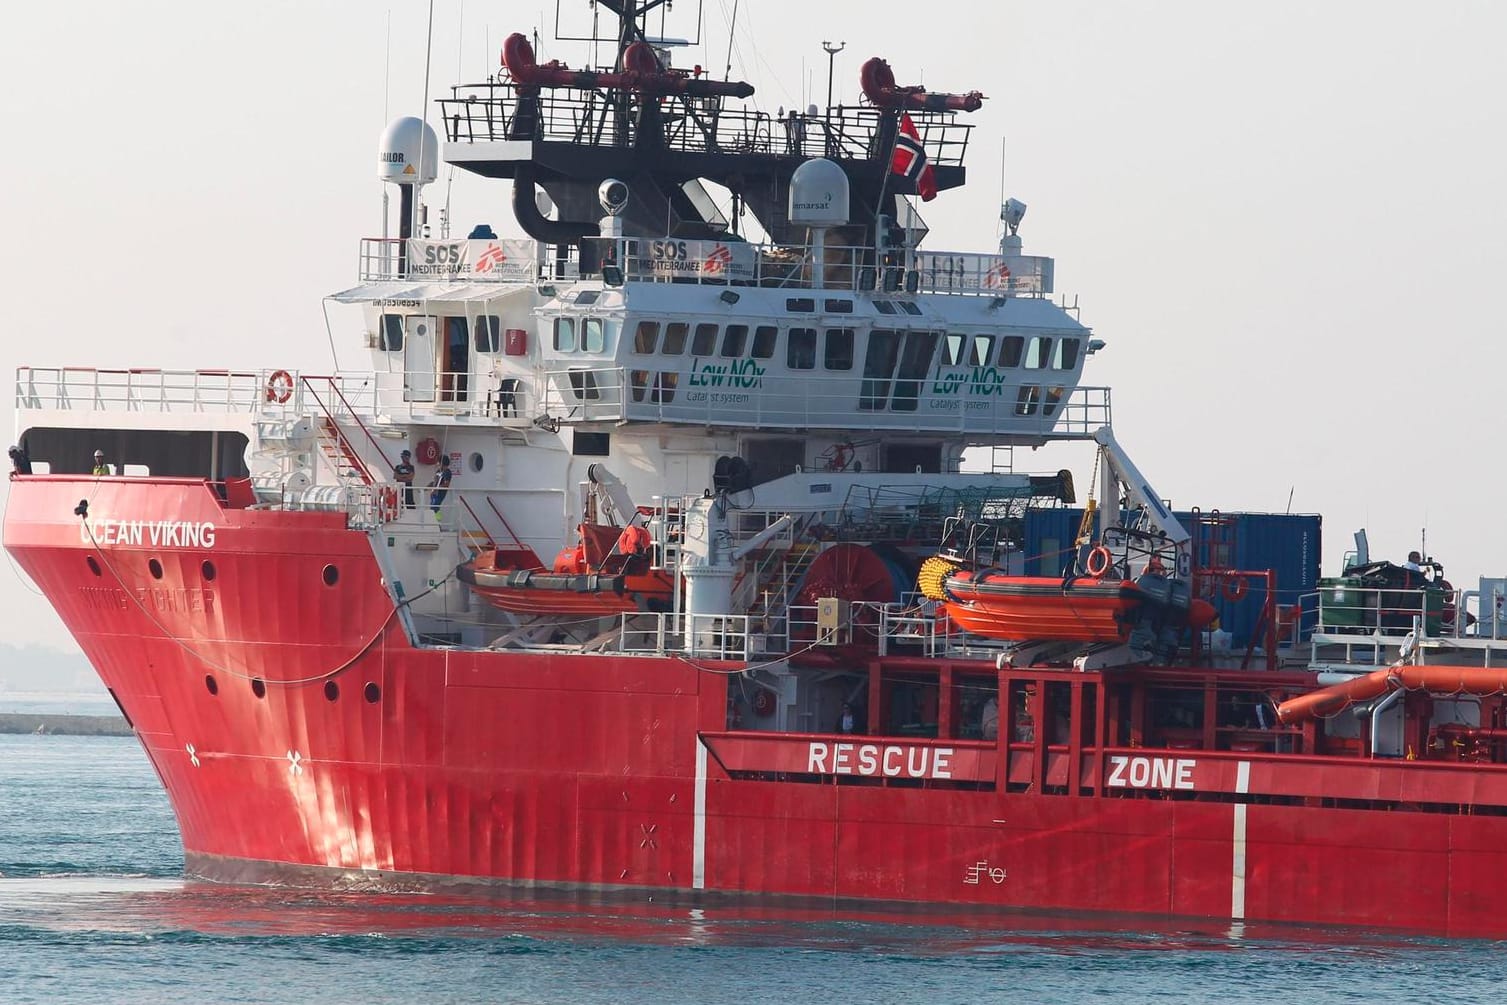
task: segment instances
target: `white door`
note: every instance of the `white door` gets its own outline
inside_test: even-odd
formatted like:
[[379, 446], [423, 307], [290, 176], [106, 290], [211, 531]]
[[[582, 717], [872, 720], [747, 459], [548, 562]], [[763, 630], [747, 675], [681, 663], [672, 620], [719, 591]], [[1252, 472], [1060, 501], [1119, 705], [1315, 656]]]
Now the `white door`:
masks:
[[431, 402], [435, 400], [436, 382], [436, 334], [437, 318], [433, 316], [405, 316], [404, 360], [406, 400], [413, 402]]

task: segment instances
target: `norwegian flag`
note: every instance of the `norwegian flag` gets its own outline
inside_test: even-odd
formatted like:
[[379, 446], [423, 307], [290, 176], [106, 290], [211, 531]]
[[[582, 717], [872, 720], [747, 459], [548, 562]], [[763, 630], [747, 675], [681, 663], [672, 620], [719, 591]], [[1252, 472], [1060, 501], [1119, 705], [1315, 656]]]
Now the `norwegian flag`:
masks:
[[902, 113], [892, 158], [891, 171], [911, 180], [922, 201], [930, 201], [938, 195], [933, 168], [929, 164], [918, 131], [909, 115]]

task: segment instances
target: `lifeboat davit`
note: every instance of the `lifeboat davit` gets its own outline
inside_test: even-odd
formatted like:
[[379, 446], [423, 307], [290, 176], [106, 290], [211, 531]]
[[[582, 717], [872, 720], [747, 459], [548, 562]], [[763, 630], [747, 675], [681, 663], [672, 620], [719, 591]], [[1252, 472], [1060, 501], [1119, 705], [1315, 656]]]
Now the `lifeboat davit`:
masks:
[[1006, 640], [1031, 640], [1046, 639], [1092, 643], [1127, 642], [1134, 624], [1134, 613], [1142, 604], [1145, 596], [1132, 580], [1083, 577], [1064, 582], [1061, 578], [1009, 576], [994, 570], [958, 570], [943, 580], [943, 607], [952, 622], [970, 634]]
[[486, 549], [456, 571], [459, 579], [494, 607], [516, 614], [568, 618], [613, 617], [623, 613], [670, 611], [674, 582], [664, 570], [651, 568], [652, 541], [645, 528], [634, 526], [625, 529], [609, 526], [584, 524], [579, 527], [579, 545], [563, 550], [552, 567], [545, 567], [531, 548]]

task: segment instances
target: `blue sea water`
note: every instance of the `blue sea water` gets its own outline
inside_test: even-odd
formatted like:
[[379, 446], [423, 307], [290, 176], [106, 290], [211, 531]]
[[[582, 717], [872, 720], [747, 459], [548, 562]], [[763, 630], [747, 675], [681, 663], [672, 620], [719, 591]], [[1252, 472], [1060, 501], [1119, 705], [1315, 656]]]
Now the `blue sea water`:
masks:
[[369, 897], [185, 883], [174, 818], [145, 755], [130, 738], [0, 735], [0, 1001], [105, 1003], [210, 1002], [618, 1002], [779, 1003], [1204, 1001], [1225, 1003], [1316, 1002], [1479, 1002], [1496, 998], [1507, 967], [1500, 944], [1276, 927], [1187, 926], [1147, 927], [1056, 917], [999, 917], [942, 923], [873, 917], [856, 920], [732, 911], [516, 904], [424, 897]]

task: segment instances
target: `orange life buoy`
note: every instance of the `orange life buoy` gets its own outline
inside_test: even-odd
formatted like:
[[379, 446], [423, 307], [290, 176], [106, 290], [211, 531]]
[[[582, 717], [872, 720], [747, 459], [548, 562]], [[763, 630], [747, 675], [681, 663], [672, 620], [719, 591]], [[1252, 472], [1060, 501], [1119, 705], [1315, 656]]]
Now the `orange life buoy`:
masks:
[[280, 369], [275, 371], [270, 375], [266, 389], [266, 398], [267, 402], [283, 403], [287, 402], [291, 396], [294, 387], [292, 375], [286, 370]]
[[395, 486], [381, 486], [379, 494], [379, 517], [384, 521], [395, 519], [398, 515], [398, 493]]
[[1109, 571], [1113, 563], [1113, 557], [1108, 549], [1102, 545], [1093, 547], [1086, 560], [1086, 570], [1090, 576], [1100, 577]]
[[415, 456], [419, 463], [427, 465], [437, 464], [440, 460], [441, 452], [440, 443], [435, 439], [431, 437], [422, 440], [416, 445]]
[[1226, 600], [1236, 603], [1245, 597], [1247, 590], [1247, 583], [1243, 578], [1233, 577], [1225, 580], [1223, 587], [1223, 594]]

